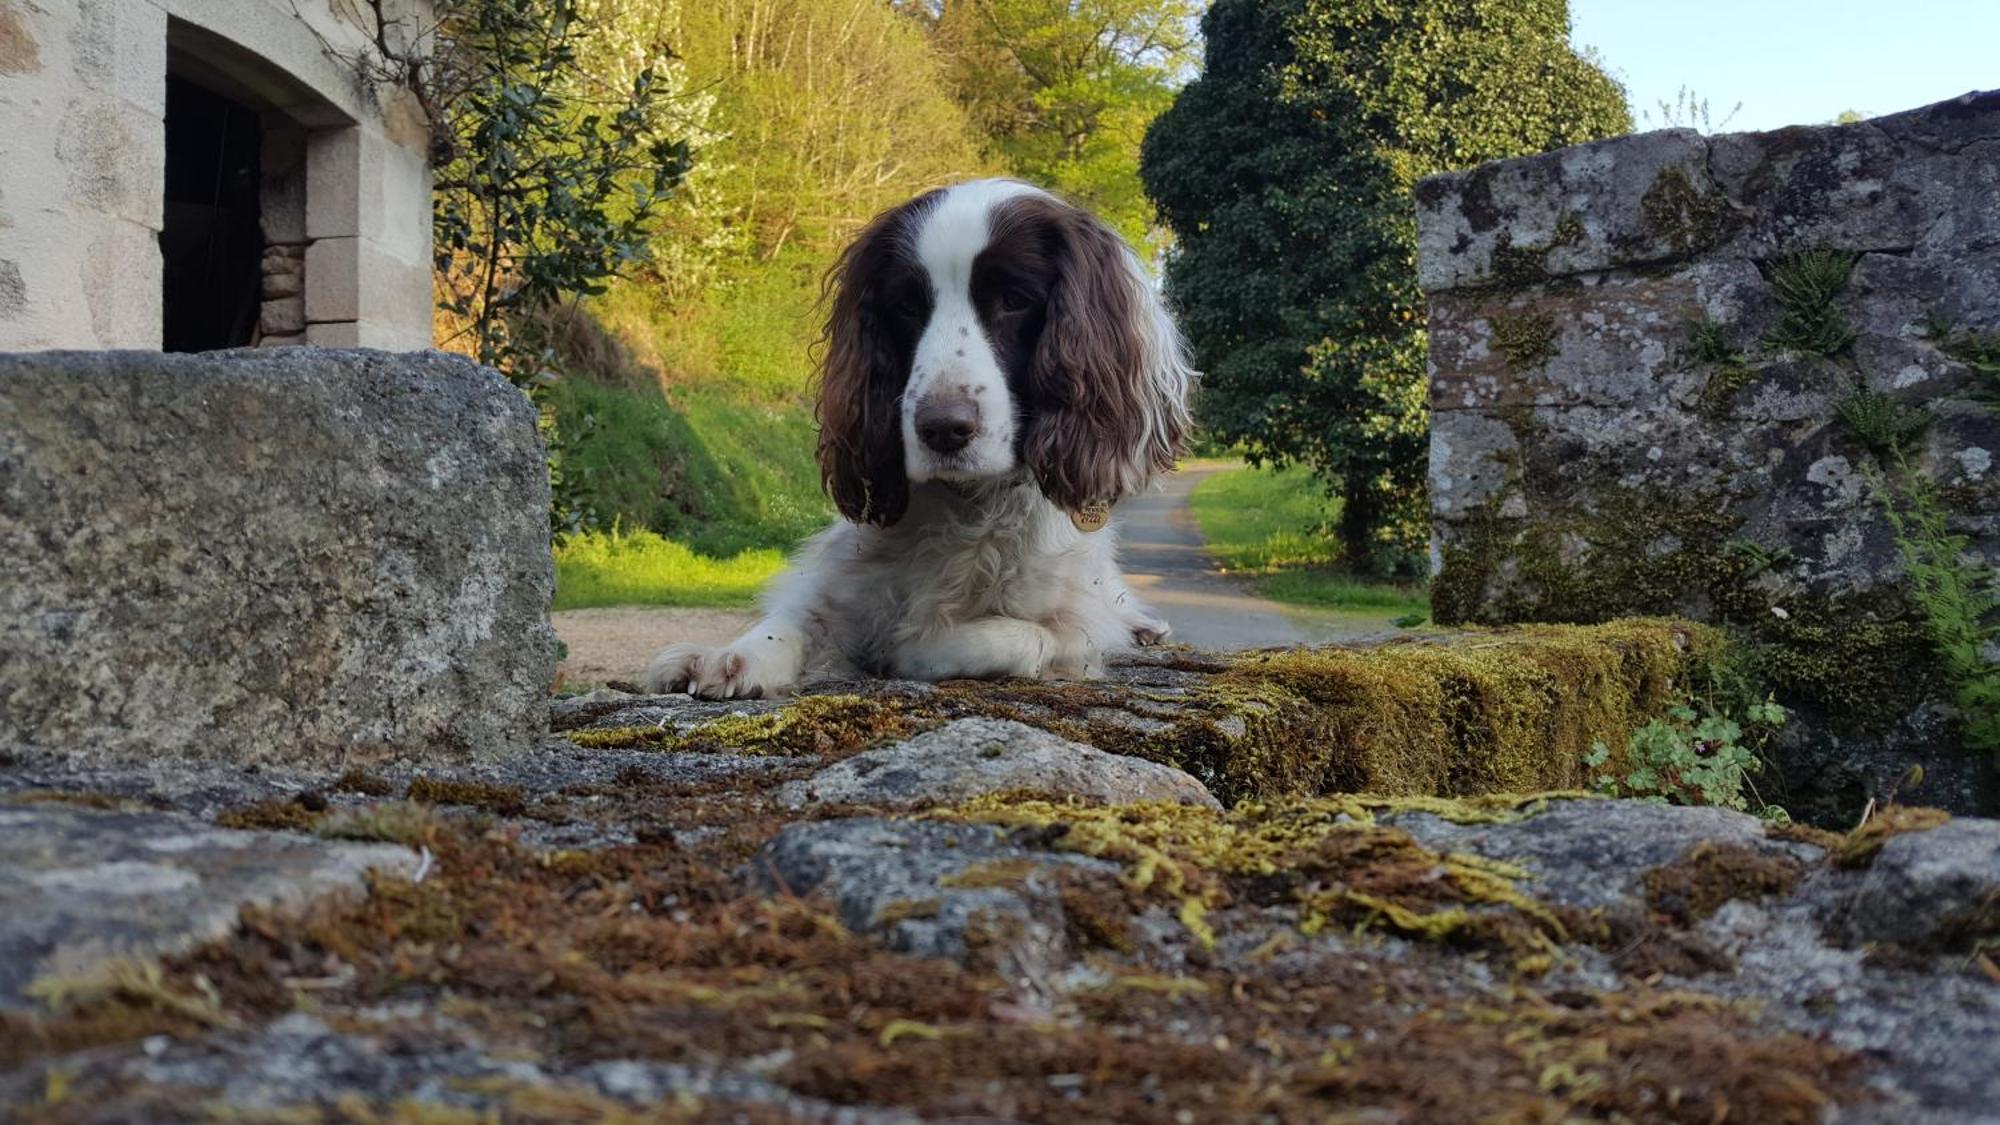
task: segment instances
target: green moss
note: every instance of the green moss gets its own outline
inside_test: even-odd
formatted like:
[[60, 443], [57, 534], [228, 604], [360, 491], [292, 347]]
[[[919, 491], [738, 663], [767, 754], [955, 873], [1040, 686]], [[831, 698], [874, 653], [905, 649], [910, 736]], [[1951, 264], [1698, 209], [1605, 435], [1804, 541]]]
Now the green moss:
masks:
[[1641, 215], [1646, 228], [1665, 239], [1676, 254], [1688, 254], [1710, 246], [1727, 234], [1733, 224], [1733, 217], [1728, 204], [1721, 196], [1701, 193], [1680, 166], [1669, 166], [1660, 171], [1641, 199]]
[[1558, 354], [1557, 328], [1553, 317], [1544, 313], [1499, 313], [1489, 317], [1495, 348], [1505, 361], [1510, 372], [1521, 373], [1540, 366]]
[[1432, 584], [1433, 615], [1444, 625], [1522, 621], [1587, 623], [1629, 616], [1685, 612], [1721, 623], [1737, 642], [1736, 669], [1744, 679], [1762, 679], [1789, 706], [1810, 706], [1842, 725], [1876, 731], [1899, 719], [1936, 691], [1938, 665], [1922, 621], [1904, 595], [1892, 589], [1845, 597], [1773, 594], [1753, 579], [1768, 567], [1769, 551], [1746, 551], [1727, 497], [1715, 495], [1666, 496], [1636, 492], [1608, 497], [1596, 513], [1553, 516], [1525, 526], [1499, 519], [1490, 507], [1468, 521], [1458, 539], [1444, 547], [1442, 571]]
[[1931, 830], [1948, 823], [1951, 817], [1941, 810], [1922, 807], [1891, 805], [1881, 809], [1832, 847], [1829, 858], [1833, 866], [1850, 869], [1867, 868], [1890, 839], [1900, 834]]
[[1405, 638], [1366, 650], [1312, 650], [1240, 656], [1177, 691], [1153, 695], [1102, 682], [1001, 681], [944, 683], [925, 695], [904, 698], [808, 697], [767, 715], [725, 719], [684, 731], [645, 727], [571, 733], [577, 744], [843, 756], [883, 739], [964, 717], [1010, 718], [1112, 752], [1168, 764], [1189, 771], [1223, 801], [1348, 791], [1400, 797], [1458, 797], [1584, 787], [1583, 755], [1594, 740], [1623, 746], [1630, 731], [1658, 713], [1700, 663], [1716, 659], [1716, 637], [1703, 627], [1663, 620], [1618, 622], [1595, 627], [1537, 626], [1475, 632], [1447, 638]]
[[688, 729], [654, 726], [635, 726], [571, 731], [566, 736], [574, 745], [586, 748], [630, 748], [677, 752], [714, 752], [759, 755], [842, 755], [858, 751], [883, 739], [908, 735], [917, 729], [912, 719], [914, 712], [889, 699], [872, 699], [849, 695], [807, 696], [779, 710], [763, 714], [730, 716]]

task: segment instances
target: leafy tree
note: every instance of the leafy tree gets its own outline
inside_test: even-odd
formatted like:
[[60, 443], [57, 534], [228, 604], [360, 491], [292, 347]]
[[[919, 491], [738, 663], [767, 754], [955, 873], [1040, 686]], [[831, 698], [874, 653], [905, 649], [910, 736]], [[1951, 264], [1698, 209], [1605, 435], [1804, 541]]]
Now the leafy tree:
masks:
[[1217, 437], [1240, 444], [1254, 462], [1305, 462], [1344, 499], [1339, 531], [1350, 565], [1363, 572], [1388, 573], [1413, 567], [1426, 525], [1425, 479], [1428, 429], [1421, 296], [1416, 285], [1412, 190], [1421, 176], [1627, 131], [1631, 125], [1621, 89], [1567, 45], [1567, 0], [1218, 0], [1203, 20], [1204, 71], [1148, 130], [1139, 172], [1179, 245], [1168, 261], [1168, 286], [1205, 375], [1201, 413]]
[[691, 164], [692, 149], [676, 132], [670, 113], [675, 89], [662, 70], [672, 54], [663, 41], [650, 44], [622, 83], [606, 89], [578, 57], [607, 26], [604, 0], [454, 0], [441, 6], [434, 63], [416, 77], [432, 112], [437, 170], [433, 208], [435, 262], [442, 308], [459, 319], [478, 356], [523, 381], [540, 374], [536, 345], [520, 335], [530, 315], [574, 297], [604, 292], [606, 282], [646, 257], [654, 221]]
[[1144, 243], [1155, 217], [1137, 176], [1138, 151], [1148, 124], [1172, 102], [1174, 89], [1194, 61], [1197, 0], [903, 0], [896, 6], [926, 27], [957, 98], [985, 139], [992, 157], [1014, 174], [1063, 192], [1094, 210], [1134, 243]]

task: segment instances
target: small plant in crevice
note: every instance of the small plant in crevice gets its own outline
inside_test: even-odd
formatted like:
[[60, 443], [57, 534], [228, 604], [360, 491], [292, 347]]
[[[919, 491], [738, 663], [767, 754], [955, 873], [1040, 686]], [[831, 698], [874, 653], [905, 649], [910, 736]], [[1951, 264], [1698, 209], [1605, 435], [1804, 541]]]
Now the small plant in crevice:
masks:
[[1991, 567], [1967, 556], [1969, 537], [1952, 532], [1936, 486], [1912, 471], [1899, 452], [1894, 457], [1895, 478], [1877, 481], [1877, 492], [1907, 572], [1914, 601], [1920, 609], [1963, 724], [1962, 740], [1966, 748], [2000, 756], [2000, 665], [1989, 659], [1988, 652], [2000, 637], [2000, 626], [1992, 621], [2000, 607], [2000, 583]]
[[1687, 356], [1696, 362], [1726, 365], [1739, 365], [1745, 362], [1744, 354], [1731, 344], [1727, 325], [1713, 319], [1704, 317], [1691, 323], [1689, 327], [1688, 347]]
[[1695, 363], [1715, 367], [1702, 391], [1702, 402], [1711, 409], [1716, 409], [1726, 404], [1755, 374], [1745, 353], [1733, 345], [1730, 339], [1728, 326], [1711, 318], [1704, 317], [1689, 324], [1685, 357]]
[[1745, 706], [1740, 719], [1707, 706], [1676, 705], [1662, 718], [1653, 720], [1629, 735], [1620, 771], [1607, 744], [1596, 741], [1582, 761], [1591, 769], [1593, 788], [1607, 795], [1661, 804], [1712, 806], [1752, 812], [1765, 819], [1784, 821], [1791, 819], [1783, 808], [1763, 802], [1750, 778], [1764, 769], [1759, 751], [1788, 718], [1784, 708], [1769, 698]]
[[1897, 453], [1933, 421], [1933, 414], [1925, 408], [1904, 406], [1889, 394], [1858, 385], [1849, 396], [1835, 405], [1835, 414], [1870, 451], [1885, 455]]
[[1795, 553], [1787, 547], [1769, 548], [1753, 540], [1740, 538], [1728, 541], [1724, 546], [1725, 551], [1743, 564], [1739, 579], [1746, 580], [1767, 572], [1788, 567], [1796, 561]]
[[1848, 349], [1856, 334], [1835, 301], [1848, 285], [1860, 255], [1851, 252], [1831, 249], [1809, 249], [1788, 255], [1770, 263], [1766, 273], [1783, 312], [1780, 321], [1765, 338], [1765, 344], [1771, 348], [1831, 356]]
[[1963, 329], [1940, 311], [1933, 308], [1914, 325], [1917, 333], [1948, 357], [1969, 367], [1990, 384], [1970, 396], [1987, 405], [2000, 405], [2000, 332], [1976, 332]]

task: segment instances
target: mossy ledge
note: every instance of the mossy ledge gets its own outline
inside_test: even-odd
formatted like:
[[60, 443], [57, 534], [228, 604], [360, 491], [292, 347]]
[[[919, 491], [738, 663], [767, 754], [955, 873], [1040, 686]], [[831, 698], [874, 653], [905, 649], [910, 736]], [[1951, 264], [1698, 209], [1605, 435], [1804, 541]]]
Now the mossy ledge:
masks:
[[1166, 670], [1158, 683], [1052, 682], [948, 683], [912, 696], [813, 695], [769, 714], [732, 717], [686, 728], [643, 726], [577, 730], [567, 736], [578, 746], [846, 756], [876, 742], [957, 718], [978, 716], [1019, 720], [1071, 740], [1186, 769], [1224, 801], [1337, 793], [1448, 797], [1582, 788], [1588, 783], [1581, 760], [1595, 741], [1622, 749], [1631, 730], [1656, 716], [1723, 656], [1719, 632], [1673, 619], [1632, 619], [1593, 626], [1539, 625], [1414, 636], [1374, 647], [1285, 650], [1237, 655], [1210, 672]]

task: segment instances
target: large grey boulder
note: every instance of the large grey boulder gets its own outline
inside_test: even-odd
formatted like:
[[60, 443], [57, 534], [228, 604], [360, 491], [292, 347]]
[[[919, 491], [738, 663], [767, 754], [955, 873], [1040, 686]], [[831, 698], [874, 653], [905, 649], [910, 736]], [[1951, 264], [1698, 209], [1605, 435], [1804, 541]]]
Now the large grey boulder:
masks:
[[278, 349], [201, 354], [55, 353], [0, 355], [0, 750], [29, 761], [139, 765], [161, 761], [332, 763], [412, 754], [489, 758], [534, 745], [546, 727], [546, 693], [555, 660], [546, 614], [553, 586], [545, 463], [532, 405], [493, 371], [448, 355]]

